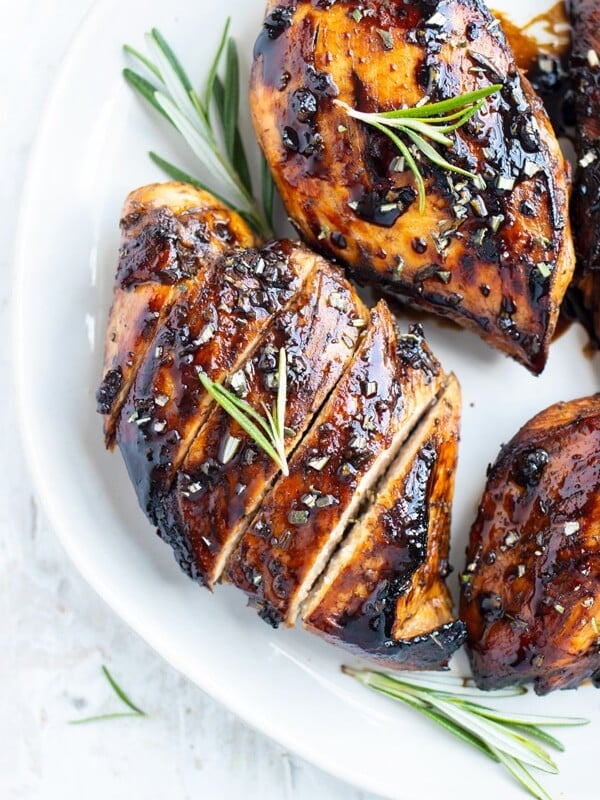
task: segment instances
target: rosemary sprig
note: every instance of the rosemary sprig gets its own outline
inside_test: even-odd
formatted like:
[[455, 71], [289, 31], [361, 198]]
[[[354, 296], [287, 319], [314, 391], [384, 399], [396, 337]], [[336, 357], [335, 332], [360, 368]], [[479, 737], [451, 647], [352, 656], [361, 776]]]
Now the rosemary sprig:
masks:
[[135, 717], [145, 717], [148, 715], [134, 703], [117, 683], [109, 671], [107, 667], [103, 665], [102, 671], [112, 689], [116, 695], [131, 711], [125, 712], [114, 712], [100, 715], [96, 715], [81, 719], [75, 720], [71, 720], [68, 724], [75, 725], [79, 725], [122, 718]]
[[[550, 773], [557, 773], [559, 768], [540, 742], [562, 751], [564, 747], [561, 742], [543, 729], [547, 727], [587, 725], [588, 719], [520, 714], [493, 709], [472, 699], [490, 698], [489, 694], [477, 690], [472, 680], [438, 673], [418, 673], [400, 676], [369, 670], [357, 670], [343, 665], [342, 671], [374, 690], [400, 701], [419, 711], [462, 740], [476, 748], [493, 760], [502, 764], [531, 795], [539, 800], [551, 800], [550, 796], [529, 771], [531, 767]], [[494, 698], [504, 698], [524, 694], [527, 690], [520, 687], [495, 691]]]
[[287, 397], [287, 361], [285, 348], [279, 350], [277, 395], [275, 404], [271, 410], [262, 402], [265, 417], [261, 416], [252, 406], [222, 385], [214, 382], [202, 371], [198, 370], [198, 376], [203, 386], [212, 397], [240, 426], [275, 463], [286, 477], [289, 473], [285, 449], [285, 437], [288, 432], [285, 426], [285, 416]]
[[[487, 98], [501, 89], [503, 84], [496, 84], [439, 102], [384, 112], [360, 112], [338, 99], [334, 103], [344, 109], [348, 115], [378, 130], [389, 138], [400, 152], [416, 181], [419, 200], [419, 209], [422, 214], [425, 208], [425, 183], [416, 159], [413, 154], [414, 149], [419, 154], [443, 169], [460, 174], [473, 180], [476, 176], [470, 172], [450, 163], [431, 145], [430, 141], [445, 147], [452, 147], [453, 139], [448, 135], [462, 126], [482, 108]], [[398, 134], [408, 138], [414, 147], [410, 148]]]
[[[271, 219], [271, 199], [274, 191], [272, 176], [268, 170], [262, 172], [263, 196], [266, 205], [261, 210], [254, 197], [248, 159], [238, 125], [240, 92], [239, 61], [236, 44], [229, 34], [230, 23], [228, 19], [208, 74], [202, 98], [194, 89], [182, 65], [167, 42], [156, 28], [145, 36], [150, 58], [126, 44], [124, 50], [143, 65], [148, 72], [150, 79], [128, 68], [122, 70], [126, 81], [181, 134], [199, 161], [203, 170], [223, 191], [218, 193], [208, 187], [204, 181], [193, 177], [154, 153], [149, 153], [152, 160], [172, 178], [186, 181], [213, 194], [243, 216], [257, 233], [269, 239], [273, 234]], [[224, 79], [220, 78], [218, 73], [224, 55], [225, 59]], [[215, 124], [213, 109], [217, 111], [218, 129]]]

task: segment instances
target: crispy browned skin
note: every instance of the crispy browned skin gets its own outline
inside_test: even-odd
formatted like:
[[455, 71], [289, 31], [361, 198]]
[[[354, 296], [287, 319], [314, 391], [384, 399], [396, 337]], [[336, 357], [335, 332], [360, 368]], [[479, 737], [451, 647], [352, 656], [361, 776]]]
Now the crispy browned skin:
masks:
[[112, 305], [106, 331], [103, 379], [97, 395], [99, 413], [105, 414], [104, 429], [107, 444], [112, 445], [119, 412], [139, 366], [146, 353], [155, 331], [160, 325], [176, 300], [202, 280], [207, 266], [227, 250], [239, 247], [252, 247], [257, 241], [244, 220], [210, 195], [187, 184], [172, 182], [145, 186], [130, 193], [125, 202], [121, 222], [122, 237]]
[[[251, 105], [255, 129], [289, 213], [308, 244], [349, 266], [357, 277], [380, 284], [400, 298], [465, 325], [536, 373], [543, 369], [562, 298], [575, 266], [567, 210], [568, 170], [542, 105], [518, 70], [504, 35], [485, 6], [476, 0], [434, 2], [393, 0], [363, 2], [360, 21], [355, 21], [356, 3], [271, 0], [263, 29], [256, 44], [251, 90]], [[418, 103], [426, 94], [434, 102], [498, 82], [504, 83], [501, 93], [488, 100], [483, 112], [454, 134], [454, 148], [443, 153], [451, 162], [485, 178], [485, 189], [423, 161], [421, 165], [427, 188], [426, 210], [420, 215], [411, 172], [393, 172], [399, 153], [384, 135], [351, 118], [333, 100], [340, 100], [362, 111], [382, 111]], [[513, 191], [497, 187], [498, 178], [515, 178]]]
[[461, 618], [467, 623], [471, 662], [476, 679], [483, 688], [494, 688], [509, 684], [534, 681], [536, 692], [543, 694], [558, 688], [575, 688], [586, 679], [600, 674], [599, 624], [600, 613], [600, 394], [580, 400], [556, 404], [530, 420], [501, 452], [491, 471], [478, 515], [471, 532], [467, 555], [467, 566], [462, 579]]
[[454, 618], [452, 600], [444, 581], [448, 571], [450, 516], [457, 456], [460, 410], [460, 387], [452, 375], [447, 387], [407, 442], [378, 492], [375, 502], [347, 536], [306, 605], [303, 614], [305, 626], [333, 643], [342, 645], [358, 654], [366, 654], [391, 667], [426, 669], [443, 667], [465, 638], [464, 624]]
[[283, 240], [260, 249], [233, 251], [210, 266], [195, 291], [189, 291], [179, 300], [153, 338], [120, 414], [116, 436], [141, 506], [153, 520], [159, 505], [196, 434], [208, 415], [212, 400], [199, 381], [197, 369], [201, 369], [212, 379], [219, 382], [236, 371], [257, 346], [276, 314], [288, 306], [316, 265], [318, 257], [304, 248]]
[[573, 32], [570, 59], [570, 70], [573, 87], [573, 99], [576, 118], [575, 135], [575, 145], [577, 157], [580, 163], [576, 173], [572, 207], [573, 230], [578, 261], [578, 286], [582, 290], [584, 303], [591, 313], [595, 339], [600, 340], [600, 66], [596, 63], [600, 53], [600, 8], [595, 0], [570, 0], [569, 7]]
[[434, 399], [444, 379], [441, 368], [417, 335], [397, 339], [388, 307], [381, 302], [372, 313], [371, 322], [349, 368], [344, 374], [312, 427], [291, 459], [289, 476], [280, 478], [265, 499], [260, 511], [244, 534], [226, 567], [225, 578], [247, 593], [263, 618], [275, 626], [284, 620], [290, 625], [294, 624], [301, 603], [323, 569], [352, 518], [359, 513], [361, 503], [370, 499], [370, 492], [426, 408]]
[[[161, 536], [173, 546], [179, 563], [193, 577], [210, 586], [218, 579], [227, 557], [277, 474], [277, 466], [223, 410], [216, 406], [194, 441], [179, 471], [172, 491], [160, 505], [158, 518]], [[287, 453], [293, 450], [321, 405], [350, 361], [360, 333], [370, 317], [356, 293], [340, 272], [322, 259], [318, 259], [318, 266], [285, 312], [278, 315], [253, 355], [229, 381], [254, 408], [272, 407], [277, 392], [275, 382], [279, 349], [285, 348], [288, 365], [286, 425], [292, 432], [285, 439]], [[223, 448], [231, 436], [238, 440], [237, 449], [227, 463], [223, 463]]]

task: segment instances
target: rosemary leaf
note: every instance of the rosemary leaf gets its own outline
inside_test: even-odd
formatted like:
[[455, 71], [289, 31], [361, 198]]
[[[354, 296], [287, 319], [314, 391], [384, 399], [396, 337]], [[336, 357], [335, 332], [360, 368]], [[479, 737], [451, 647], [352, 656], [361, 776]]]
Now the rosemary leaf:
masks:
[[278, 371], [278, 382], [277, 401], [275, 418], [276, 422], [278, 439], [282, 442], [285, 436], [285, 421], [287, 390], [287, 360], [285, 348], [280, 348], [279, 354]]
[[[181, 82], [178, 72], [161, 46], [164, 40], [153, 32], [145, 36], [148, 49], [161, 75], [165, 91], [160, 90], [164, 96], [168, 95], [172, 104], [177, 110], [180, 116], [185, 117], [188, 123], [205, 136], [210, 134], [207, 126], [199, 115], [190, 97], [188, 87]], [[174, 123], [179, 130], [179, 125]]]
[[394, 118], [417, 118], [437, 116], [453, 111], [461, 109], [468, 105], [475, 103], [496, 93], [502, 89], [503, 85], [498, 83], [445, 100], [434, 103], [428, 103], [421, 106], [417, 106], [385, 112], [381, 112], [379, 116]]
[[231, 17], [228, 17], [214, 58], [210, 67], [206, 84], [204, 102], [204, 108], [209, 111], [211, 101], [214, 91], [214, 84], [217, 77], [217, 73], [223, 52], [226, 44], [228, 40], [231, 21]]
[[[390, 696], [416, 709], [421, 713], [434, 721], [440, 726], [461, 740], [477, 749], [491, 759], [497, 762], [499, 761], [498, 757], [485, 745], [478, 738], [467, 731], [459, 725], [430, 708], [427, 705], [408, 696], [401, 696], [390, 694]], [[384, 690], [382, 693], [387, 694]]]
[[[280, 379], [276, 404], [273, 412], [264, 406], [266, 420], [244, 400], [238, 397], [223, 386], [214, 382], [205, 373], [198, 371], [198, 377], [204, 388], [221, 407], [254, 441], [275, 463], [284, 475], [289, 475], [289, 470], [285, 453], [284, 434], [284, 423], [286, 399], [286, 378]], [[279, 358], [279, 373], [281, 376], [282, 364], [285, 371], [285, 350], [281, 348]]]
[[124, 691], [116, 682], [109, 671], [107, 667], [103, 665], [102, 667], [102, 671], [109, 683], [111, 687], [119, 699], [135, 713], [142, 716], [146, 716], [145, 712], [136, 705], [133, 702]]
[[[231, 155], [231, 159], [234, 167], [248, 193], [252, 196], [253, 190], [248, 161], [238, 125], [236, 122], [235, 130], [233, 151]], [[225, 107], [225, 87], [217, 74], [213, 82], [213, 95], [223, 130], [225, 128], [225, 114], [227, 113]]]
[[435, 103], [426, 103], [419, 106], [382, 112], [362, 112], [352, 108], [340, 100], [334, 100], [335, 104], [343, 108], [348, 115], [373, 127], [386, 135], [395, 145], [404, 157], [416, 181], [419, 200], [419, 209], [422, 214], [425, 208], [425, 184], [419, 166], [400, 136], [392, 133], [391, 128], [410, 139], [423, 156], [437, 166], [445, 170], [463, 175], [471, 179], [476, 179], [475, 175], [460, 167], [453, 165], [430, 144], [429, 140], [445, 147], [451, 147], [454, 141], [445, 134], [455, 131], [473, 117], [483, 106], [485, 99], [502, 88], [502, 83], [494, 85]]
[[139, 60], [148, 70], [154, 74], [156, 78], [162, 82], [162, 78], [158, 69], [149, 59], [133, 47], [129, 45], [125, 44], [123, 47], [124, 51]]
[[497, 755], [498, 759], [515, 778], [531, 795], [539, 800], [552, 800], [551, 796], [545, 790], [533, 777], [529, 771], [521, 762], [514, 758], [492, 748], [492, 751]]
[[[586, 720], [569, 717], [564, 718], [503, 712], [464, 698], [475, 694], [470, 681], [455, 677], [432, 674], [403, 675], [399, 677], [385, 673], [341, 667], [343, 671], [367, 686], [412, 707], [470, 745], [476, 747], [489, 757], [501, 763], [528, 792], [540, 800], [550, 800], [549, 795], [531, 774], [530, 766], [553, 774], [559, 770], [540, 742], [562, 750], [562, 744], [541, 727], [564, 725], [569, 726], [585, 724]], [[489, 693], [479, 694], [489, 699]]]
[[[163, 54], [168, 63], [186, 92], [194, 91], [192, 85], [184, 69], [165, 39], [157, 28], [153, 28], [150, 35], [157, 45], [161, 54]], [[168, 70], [162, 71], [163, 77]]]
[[414, 177], [417, 184], [417, 189], [419, 200], [419, 210], [422, 214], [425, 209], [425, 198], [426, 194], [424, 180], [417, 164], [412, 154], [404, 142], [389, 129], [377, 122], [371, 122], [372, 126], [384, 133], [395, 145], [402, 154]]
[[239, 109], [239, 62], [236, 45], [232, 38], [228, 40], [226, 58], [224, 103], [223, 124], [226, 150], [235, 168], [235, 142]]
[[265, 218], [270, 226], [273, 227], [273, 217], [274, 195], [275, 190], [274, 181], [272, 175], [265, 157], [261, 153], [261, 173], [262, 201], [263, 211]]
[[411, 130], [421, 134], [434, 141], [447, 147], [452, 146], [453, 142], [448, 136], [445, 136], [443, 131], [431, 124], [422, 120], [412, 119], [399, 121], [393, 120], [388, 123], [390, 127], [396, 128], [407, 133]]
[[[191, 183], [213, 193], [222, 201], [227, 197], [227, 205], [237, 211], [257, 233], [269, 239], [273, 234], [271, 223], [262, 212], [253, 196], [251, 176], [246, 153], [238, 124], [240, 90], [239, 85], [239, 61], [235, 44], [229, 35], [230, 21], [228, 20], [209, 70], [203, 103], [196, 93], [181, 63], [157, 28], [145, 36], [150, 57], [145, 56], [126, 44], [125, 51], [144, 65], [158, 81], [158, 86], [129, 68], [123, 72], [127, 82], [148, 102], [178, 130], [201, 163], [204, 171], [213, 177], [221, 192], [217, 193], [198, 178], [191, 178]], [[189, 179], [189, 175], [160, 157], [154, 156], [153, 160], [171, 176], [177, 179]], [[214, 99], [222, 125], [222, 136], [213, 128], [209, 114], [209, 107]], [[217, 76], [223, 52], [227, 54], [225, 84]]]
[[140, 717], [147, 717], [146, 713], [134, 703], [117, 683], [106, 666], [102, 665], [102, 671], [113, 691], [116, 695], [131, 711], [125, 712], [115, 712], [87, 717], [82, 719], [68, 721], [70, 725], [80, 725], [123, 718]]
[[227, 190], [227, 194], [231, 196], [233, 205], [243, 207], [246, 203], [245, 199], [236, 183], [223, 163], [218, 153], [213, 150], [210, 144], [182, 113], [170, 98], [158, 91], [154, 97], [182, 135], [194, 153], [204, 165], [205, 169], [215, 177]]
[[226, 206], [235, 211], [236, 209], [229, 202], [229, 201], [218, 194], [212, 189], [208, 187], [200, 180], [188, 174], [188, 173], [164, 159], [152, 151], [148, 153], [151, 160], [165, 172], [168, 176], [174, 180], [190, 184], [202, 190], [210, 193], [218, 200]]
[[565, 752], [565, 745], [546, 731], [534, 725], [527, 726], [510, 723], [506, 723], [511, 725], [512, 728], [525, 735], [531, 736], [561, 752]]
[[83, 725], [98, 722], [107, 721], [124, 718], [131, 718], [143, 716], [147, 716], [144, 714], [139, 714], [136, 712], [117, 712], [92, 716], [81, 719], [73, 720], [69, 720], [67, 724], [75, 726], [78, 725]]
[[158, 90], [152, 83], [129, 68], [125, 68], [122, 73], [126, 81], [169, 122], [173, 124], [171, 120], [165, 111], [156, 100], [155, 95]]
[[474, 174], [450, 163], [440, 155], [438, 151], [434, 148], [421, 136], [414, 131], [406, 129], [406, 134], [415, 144], [420, 151], [433, 163], [446, 170], [457, 173], [470, 178], [475, 178]]

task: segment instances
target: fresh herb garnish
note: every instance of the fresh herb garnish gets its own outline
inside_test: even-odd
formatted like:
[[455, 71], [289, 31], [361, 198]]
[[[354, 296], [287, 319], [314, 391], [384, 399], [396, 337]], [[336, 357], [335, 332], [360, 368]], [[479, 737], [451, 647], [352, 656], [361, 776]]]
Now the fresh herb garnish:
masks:
[[[346, 111], [348, 115], [378, 130], [389, 138], [400, 152], [414, 176], [417, 185], [420, 213], [425, 209], [425, 184], [415, 156], [421, 155], [441, 168], [474, 179], [475, 175], [448, 162], [429, 142], [433, 142], [450, 148], [454, 142], [447, 134], [457, 130], [475, 115], [483, 106], [487, 98], [501, 89], [503, 84], [496, 84], [439, 102], [420, 105], [414, 107], [383, 112], [362, 113], [339, 100], [333, 102]], [[410, 147], [394, 131], [408, 138], [414, 147]]]
[[[529, 793], [539, 800], [551, 800], [550, 796], [530, 773], [530, 766], [556, 775], [558, 767], [540, 742], [563, 752], [565, 746], [543, 728], [550, 727], [583, 725], [590, 721], [579, 718], [557, 717], [512, 713], [493, 709], [469, 698], [491, 697], [477, 689], [472, 680], [438, 673], [424, 673], [398, 676], [369, 670], [357, 670], [344, 666], [342, 671], [369, 687], [416, 709], [465, 742], [471, 745], [493, 760], [502, 764]], [[526, 689], [518, 687], [494, 692], [494, 697], [510, 697], [526, 693]]]
[[294, 433], [285, 428], [285, 414], [287, 398], [287, 362], [285, 348], [280, 348], [279, 355], [277, 382], [277, 395], [275, 405], [271, 410], [262, 402], [265, 417], [261, 416], [252, 406], [222, 385], [214, 382], [202, 370], [197, 373], [203, 386], [212, 397], [240, 426], [275, 463], [285, 476], [289, 474], [285, 448], [285, 435]]
[[135, 717], [145, 717], [148, 715], [134, 703], [117, 683], [109, 671], [107, 667], [103, 665], [102, 671], [112, 689], [116, 695], [131, 711], [125, 712], [115, 712], [106, 714], [91, 716], [83, 719], [71, 720], [68, 724], [75, 725], [79, 725], [122, 718]]
[[[171, 178], [188, 182], [211, 193], [246, 219], [256, 232], [267, 238], [272, 237], [272, 208], [274, 189], [270, 172], [264, 162], [262, 172], [263, 209], [259, 207], [254, 197], [248, 159], [238, 126], [240, 89], [239, 62], [236, 44], [229, 34], [230, 22], [228, 18], [216, 53], [210, 68], [202, 98], [194, 89], [183, 67], [164, 38], [156, 28], [145, 36], [150, 59], [127, 44], [124, 50], [139, 61], [149, 73], [151, 80], [128, 68], [124, 69], [123, 74], [128, 83], [169, 122], [178, 130], [200, 162], [204, 171], [214, 179], [223, 190], [222, 195], [216, 192], [199, 179], [192, 176], [151, 151], [150, 157]], [[218, 73], [224, 55], [225, 59], [224, 76], [222, 80]], [[215, 125], [215, 111], [218, 118], [218, 129]]]

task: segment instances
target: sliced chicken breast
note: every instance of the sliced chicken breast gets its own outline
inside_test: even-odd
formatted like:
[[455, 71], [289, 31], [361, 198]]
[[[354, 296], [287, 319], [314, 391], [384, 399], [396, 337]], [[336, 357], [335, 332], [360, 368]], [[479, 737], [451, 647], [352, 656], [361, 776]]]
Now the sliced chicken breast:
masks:
[[458, 446], [460, 414], [460, 388], [455, 377], [451, 375], [449, 381], [436, 403], [421, 421], [378, 487], [375, 501], [355, 524], [303, 608], [304, 625], [311, 631], [360, 655], [366, 654], [389, 666], [419, 669], [439, 668], [445, 665], [452, 654], [465, 640], [465, 626], [453, 615], [452, 600], [444, 580], [448, 573], [450, 519]]
[[276, 626], [282, 621], [293, 626], [301, 604], [324, 568], [348, 526], [360, 513], [362, 505], [372, 500], [372, 491], [416, 423], [435, 398], [444, 380], [443, 371], [416, 332], [398, 340], [387, 305], [380, 303], [372, 313], [371, 322], [349, 368], [344, 374], [310, 430], [292, 457], [289, 476], [280, 478], [264, 500], [260, 511], [242, 537], [226, 567], [225, 578], [248, 594], [263, 619]]
[[[263, 404], [272, 409], [276, 397], [279, 348], [285, 348], [287, 360], [286, 452], [292, 451], [350, 362], [361, 332], [368, 323], [369, 315], [354, 290], [340, 272], [322, 259], [318, 259], [316, 268], [285, 311], [276, 316], [254, 353], [225, 383], [261, 413]], [[156, 507], [160, 534], [174, 548], [178, 561], [186, 572], [211, 587], [220, 575], [228, 556], [278, 473], [277, 466], [224, 410], [216, 406], [197, 435], [178, 473], [173, 489]]]

